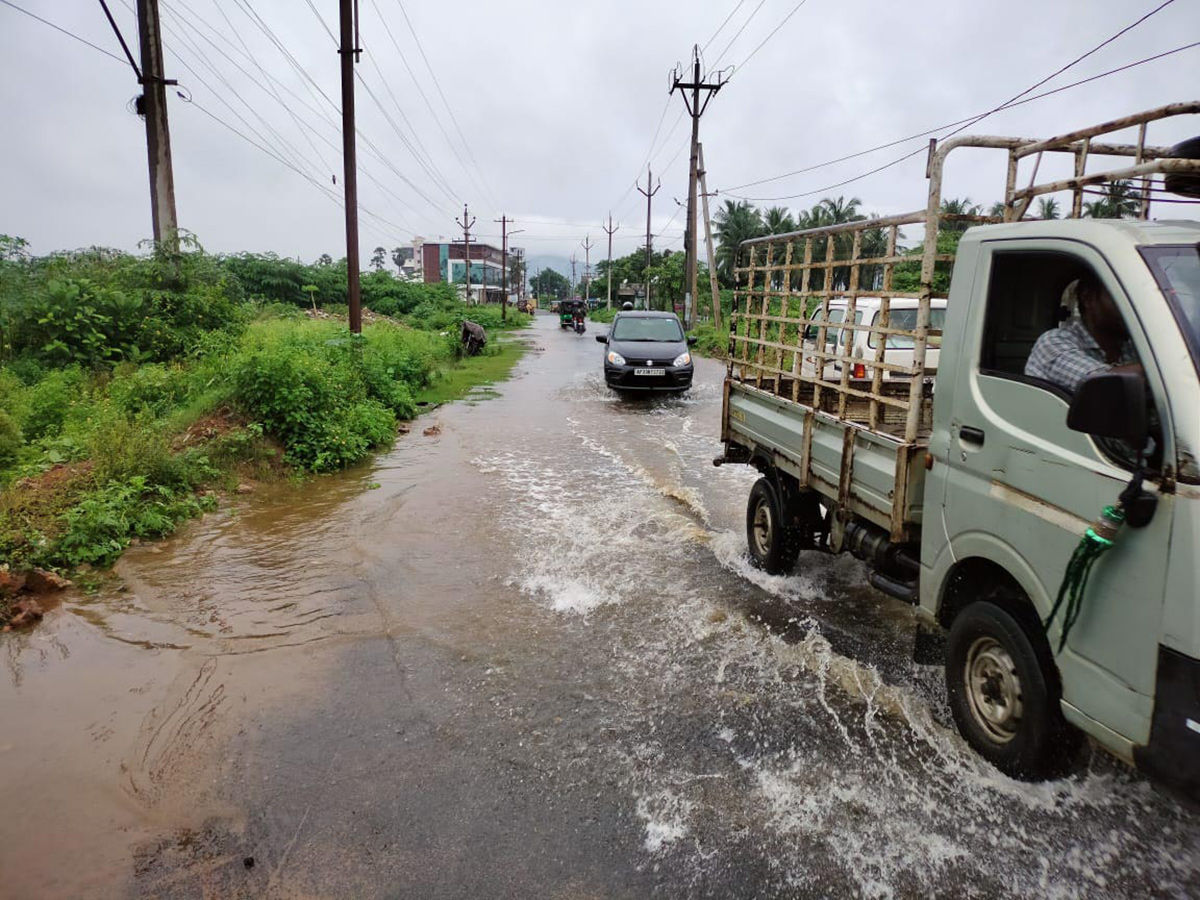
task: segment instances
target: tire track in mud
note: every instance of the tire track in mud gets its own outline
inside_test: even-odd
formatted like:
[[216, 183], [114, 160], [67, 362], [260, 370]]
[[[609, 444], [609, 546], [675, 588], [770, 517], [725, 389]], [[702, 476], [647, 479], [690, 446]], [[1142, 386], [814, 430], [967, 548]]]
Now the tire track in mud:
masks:
[[204, 768], [199, 763], [211, 749], [216, 737], [215, 730], [228, 700], [224, 682], [217, 678], [217, 660], [211, 658], [204, 661], [182, 692], [164, 705], [153, 708], [144, 721], [134, 748], [122, 767], [126, 789], [132, 798], [150, 808], [160, 805], [169, 796], [178, 800], [177, 793], [188, 781], [187, 772]]

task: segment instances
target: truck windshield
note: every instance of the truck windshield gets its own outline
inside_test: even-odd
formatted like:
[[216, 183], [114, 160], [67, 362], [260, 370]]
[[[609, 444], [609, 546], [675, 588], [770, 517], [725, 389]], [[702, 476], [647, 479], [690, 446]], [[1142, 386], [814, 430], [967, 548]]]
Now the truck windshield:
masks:
[[1166, 297], [1184, 333], [1196, 366], [1200, 371], [1200, 245], [1148, 247], [1142, 249], [1142, 253]]
[[674, 318], [619, 317], [614, 324], [611, 337], [616, 341], [678, 342], [683, 340], [683, 334], [678, 320]]

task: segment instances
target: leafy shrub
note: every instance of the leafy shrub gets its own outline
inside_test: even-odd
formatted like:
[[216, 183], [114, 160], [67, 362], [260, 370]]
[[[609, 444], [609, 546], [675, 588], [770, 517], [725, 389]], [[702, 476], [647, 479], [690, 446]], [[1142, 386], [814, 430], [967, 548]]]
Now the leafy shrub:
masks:
[[93, 460], [96, 477], [100, 483], [123, 482], [135, 477], [142, 477], [148, 484], [175, 487], [186, 486], [189, 480], [183, 460], [173, 454], [169, 442], [161, 429], [149, 415], [144, 414], [135, 418], [128, 418], [116, 408], [110, 406], [104, 408], [86, 446], [88, 456]]
[[170, 533], [181, 522], [211, 508], [215, 501], [159, 484], [154, 484], [144, 477], [136, 476], [123, 481], [110, 484], [90, 495], [67, 513], [65, 531], [45, 561], [49, 564], [74, 567], [83, 564], [110, 566], [134, 538], [158, 538]]
[[0, 409], [0, 472], [16, 463], [24, 441], [20, 428], [14, 418], [4, 411]]
[[118, 372], [109, 388], [109, 396], [119, 410], [134, 416], [145, 413], [159, 418], [185, 401], [190, 393], [191, 381], [187, 372], [180, 366], [170, 366], [158, 364], [148, 364], [126, 372]]
[[21, 418], [20, 424], [27, 439], [31, 441], [54, 436], [61, 432], [73, 408], [85, 400], [85, 377], [78, 366], [48, 371], [43, 378], [25, 391], [22, 408], [18, 413]]
[[18, 352], [27, 352], [52, 364], [59, 365], [76, 362], [90, 367], [122, 359], [139, 359], [142, 354], [138, 344], [143, 318], [141, 297], [112, 288], [98, 285], [86, 278], [64, 278], [49, 281], [44, 288], [26, 298], [14, 327], [13, 347]]

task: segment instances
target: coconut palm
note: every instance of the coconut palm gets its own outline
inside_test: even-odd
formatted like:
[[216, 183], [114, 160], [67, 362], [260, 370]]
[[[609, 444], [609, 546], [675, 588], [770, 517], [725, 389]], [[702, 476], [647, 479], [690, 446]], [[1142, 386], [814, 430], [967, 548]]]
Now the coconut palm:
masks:
[[[952, 215], [957, 216], [976, 216], [982, 214], [983, 205], [973, 203], [969, 197], [963, 198], [947, 198], [942, 200], [940, 211], [942, 216]], [[945, 221], [940, 224], [940, 230], [946, 232], [964, 232], [972, 223], [960, 220], [958, 221]]]
[[764, 226], [760, 212], [747, 201], [735, 202], [726, 199], [723, 206], [714, 214], [713, 219], [718, 245], [716, 252], [718, 273], [722, 283], [731, 287], [734, 283], [734, 271], [739, 263], [739, 246], [743, 241], [762, 235]]
[[1052, 197], [1039, 198], [1038, 205], [1038, 218], [1045, 220], [1060, 219], [1060, 213], [1058, 200]]
[[797, 230], [797, 224], [791, 213], [784, 207], [775, 206], [768, 209], [762, 217], [764, 233], [773, 235], [790, 233]]
[[1107, 184], [1100, 199], [1083, 204], [1084, 215], [1093, 218], [1118, 218], [1135, 217], [1140, 211], [1140, 200], [1130, 180], [1117, 180]]

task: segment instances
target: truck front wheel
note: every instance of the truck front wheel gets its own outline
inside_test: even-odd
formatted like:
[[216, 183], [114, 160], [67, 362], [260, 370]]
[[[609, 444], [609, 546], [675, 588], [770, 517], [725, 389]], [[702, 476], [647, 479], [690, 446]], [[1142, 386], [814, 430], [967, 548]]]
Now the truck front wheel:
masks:
[[763, 477], [758, 479], [751, 490], [746, 515], [747, 539], [752, 562], [758, 567], [771, 574], [787, 574], [794, 566], [800, 550], [800, 537], [796, 530], [787, 526], [778, 491], [768, 478]]
[[998, 769], [1013, 777], [1034, 780], [1060, 774], [1078, 745], [1078, 735], [1062, 718], [1057, 694], [1029, 635], [1010, 613], [992, 602], [978, 601], [965, 608], [953, 622], [946, 645], [946, 679], [949, 702], [957, 727], [970, 744]]

